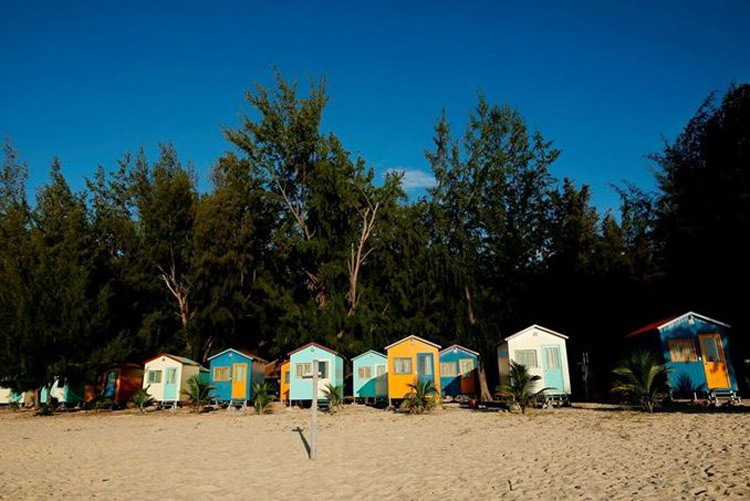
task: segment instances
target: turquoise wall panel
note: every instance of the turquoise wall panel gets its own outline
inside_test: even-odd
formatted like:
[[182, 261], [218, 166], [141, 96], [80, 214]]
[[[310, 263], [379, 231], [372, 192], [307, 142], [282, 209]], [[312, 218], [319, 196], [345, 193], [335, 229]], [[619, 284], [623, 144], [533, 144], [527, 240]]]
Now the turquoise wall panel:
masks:
[[[384, 365], [387, 371], [387, 357], [378, 353], [370, 352], [357, 357], [353, 361], [353, 396], [356, 398], [387, 398], [387, 372], [383, 375], [378, 380], [377, 373], [377, 365]], [[372, 378], [368, 379], [361, 379], [359, 376], [359, 367], [367, 366], [371, 367]]]

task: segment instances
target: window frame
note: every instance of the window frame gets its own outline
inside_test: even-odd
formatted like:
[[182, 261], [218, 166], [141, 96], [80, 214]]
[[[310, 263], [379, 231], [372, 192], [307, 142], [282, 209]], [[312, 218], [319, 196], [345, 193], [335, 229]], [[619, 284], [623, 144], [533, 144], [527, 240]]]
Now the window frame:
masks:
[[[295, 362], [295, 377], [302, 379], [313, 379], [313, 362], [312, 361], [308, 362]], [[319, 379], [326, 379], [330, 377], [330, 360], [318, 360], [318, 365]], [[300, 375], [296, 369], [301, 366], [305, 367], [304, 373]], [[309, 372], [306, 370], [309, 365]]]
[[[300, 379], [313, 378], [313, 373], [312, 362], [295, 362], [295, 377]], [[299, 370], [302, 369], [302, 371]]]
[[[469, 374], [476, 369], [476, 364], [474, 358], [463, 358], [459, 360], [459, 373], [461, 376], [465, 376]], [[465, 364], [469, 364], [472, 366], [467, 369], [463, 369]]]
[[[456, 377], [460, 375], [459, 366], [459, 361], [447, 361], [445, 362], [440, 362], [441, 377]], [[454, 370], [445, 370], [447, 366], [452, 366]]]
[[[536, 349], [530, 348], [532, 349], [526, 349], [514, 350], [513, 361], [518, 364], [524, 365], [528, 369], [539, 369], [539, 357]], [[520, 352], [525, 354], [529, 353], [533, 353], [534, 365], [522, 363], [519, 359]]]
[[[229, 366], [215, 366], [213, 369], [213, 380], [217, 382], [226, 382], [231, 380], [231, 371]], [[220, 377], [219, 371], [225, 372], [226, 375], [224, 377]]]
[[[162, 370], [157, 370], [151, 369], [148, 371], [147, 382], [149, 384], [162, 384], [163, 379]], [[157, 378], [152, 378], [153, 375], [158, 375], [158, 381], [151, 379], [155, 379]]]
[[[369, 380], [373, 378], [373, 366], [369, 365], [362, 365], [357, 367], [357, 375], [358, 379], [363, 380]], [[369, 371], [369, 375], [363, 375], [364, 370], [365, 371]]]
[[[411, 357], [394, 357], [393, 367], [394, 375], [410, 375], [414, 374], [413, 361]], [[398, 362], [405, 363], [405, 361], [408, 362], [408, 371], [398, 371]]]
[[[668, 340], [668, 349], [670, 357], [670, 361], [676, 363], [690, 363], [698, 361], [698, 353], [694, 341], [689, 338], [676, 338]], [[691, 350], [686, 358], [683, 351], [687, 346]], [[676, 354], [680, 356], [675, 357]]]

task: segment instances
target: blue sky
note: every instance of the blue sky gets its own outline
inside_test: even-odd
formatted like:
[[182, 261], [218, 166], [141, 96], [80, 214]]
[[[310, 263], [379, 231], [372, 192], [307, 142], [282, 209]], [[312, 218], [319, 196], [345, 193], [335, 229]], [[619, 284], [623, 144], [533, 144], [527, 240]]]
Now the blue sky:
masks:
[[72, 185], [80, 190], [97, 165], [111, 166], [125, 153], [143, 146], [152, 153], [160, 142], [174, 142], [182, 159], [193, 163], [205, 189], [211, 165], [229, 146], [221, 135], [222, 126], [235, 126], [246, 109], [243, 93], [255, 83], [271, 84], [274, 64], [290, 79], [326, 76], [331, 98], [324, 125], [338, 134], [351, 151], [364, 157], [379, 175], [390, 169], [407, 169], [414, 196], [429, 179], [423, 151], [431, 145], [432, 126], [444, 107], [458, 132], [481, 90], [491, 102], [512, 104], [563, 152], [551, 171], [558, 177], [569, 177], [592, 186], [596, 205], [602, 209], [618, 206], [618, 199], [609, 185], [625, 178], [645, 187], [654, 186], [645, 154], [659, 150], [663, 138], [674, 138], [708, 93], [750, 79], [750, 2], [433, 2], [409, 6], [407, 2], [204, 2], [79, 2], [7, 2], [0, 12], [0, 135], [11, 138], [31, 167], [31, 187], [44, 184], [52, 157], [58, 156]]

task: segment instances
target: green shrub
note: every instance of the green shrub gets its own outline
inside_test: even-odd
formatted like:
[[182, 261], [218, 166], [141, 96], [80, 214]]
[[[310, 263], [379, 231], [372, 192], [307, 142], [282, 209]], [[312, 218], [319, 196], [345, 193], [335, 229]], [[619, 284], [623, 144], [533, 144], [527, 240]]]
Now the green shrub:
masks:
[[331, 413], [335, 413], [335, 411], [343, 406], [343, 392], [344, 388], [342, 384], [337, 386], [329, 383], [330, 384], [326, 384], [323, 390], [324, 395], [328, 402], [328, 411]]
[[273, 400], [273, 398], [270, 385], [264, 382], [254, 382], [252, 386], [254, 395], [253, 404], [257, 414], [265, 414]]
[[154, 404], [155, 400], [147, 391], [150, 386], [147, 386], [147, 388], [143, 388], [134, 393], [131, 400], [139, 410], [141, 414], [145, 414], [146, 408]]
[[196, 375], [194, 375], [187, 380], [188, 389], [183, 391], [183, 393], [194, 408], [197, 413], [201, 412], [204, 406], [207, 405], [210, 399], [211, 392], [215, 389], [215, 387], [204, 381]]
[[511, 395], [523, 414], [528, 406], [537, 402], [539, 398], [543, 398], [544, 392], [550, 388], [543, 388], [534, 392], [534, 383], [542, 379], [537, 375], [531, 375], [525, 365], [511, 361], [510, 364], [509, 384], [503, 385], [499, 387], [502, 392]]
[[436, 401], [438, 393], [432, 381], [417, 381], [416, 383], [408, 385], [410, 390], [401, 404], [400, 408], [411, 414], [420, 414], [431, 411], [436, 405]]
[[639, 351], [634, 353], [626, 360], [622, 361], [618, 367], [613, 371], [615, 382], [612, 391], [621, 395], [647, 412], [653, 412], [658, 402], [667, 395], [667, 378], [668, 370], [655, 355], [647, 351]]

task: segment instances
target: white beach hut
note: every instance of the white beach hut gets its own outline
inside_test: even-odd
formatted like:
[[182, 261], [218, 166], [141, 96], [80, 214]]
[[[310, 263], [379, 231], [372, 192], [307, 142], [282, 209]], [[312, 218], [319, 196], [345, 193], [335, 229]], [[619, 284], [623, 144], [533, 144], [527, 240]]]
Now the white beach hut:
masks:
[[187, 380], [196, 375], [204, 381], [208, 381], [209, 372], [197, 362], [187, 358], [168, 354], [161, 354], [145, 363], [143, 382], [143, 386], [152, 397], [159, 402], [170, 403], [188, 400], [183, 392], [188, 389]]
[[568, 396], [571, 392], [570, 380], [566, 344], [568, 337], [560, 333], [538, 325], [532, 325], [502, 340], [497, 346], [498, 365], [501, 384], [509, 384], [510, 361], [525, 365], [528, 369], [530, 374], [540, 376], [541, 380], [536, 383], [536, 388], [549, 388], [545, 393], [550, 396]]
[[10, 388], [0, 387], [0, 405], [7, 405], [18, 400], [19, 395], [15, 394]]

